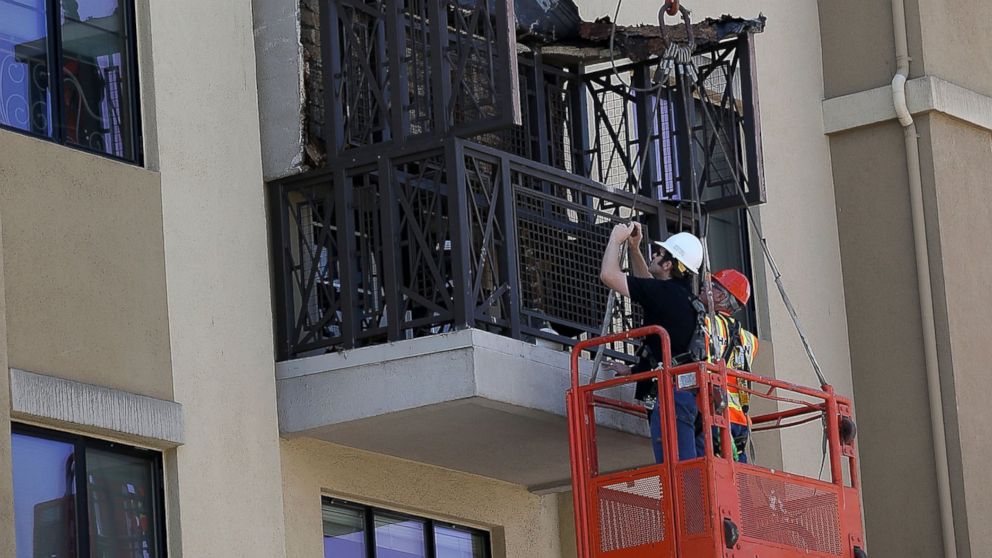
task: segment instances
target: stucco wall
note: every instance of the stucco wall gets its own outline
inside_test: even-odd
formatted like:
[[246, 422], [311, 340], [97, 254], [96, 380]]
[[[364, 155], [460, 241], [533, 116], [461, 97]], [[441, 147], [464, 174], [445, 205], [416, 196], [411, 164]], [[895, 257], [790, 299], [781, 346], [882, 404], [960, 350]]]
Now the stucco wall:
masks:
[[160, 184], [157, 173], [12, 132], [0, 131], [0, 209], [4, 222], [6, 299], [9, 329], [7, 338], [9, 366], [164, 399], [172, 399]]
[[988, 435], [988, 316], [992, 314], [992, 299], [989, 295], [988, 277], [992, 276], [992, 252], [986, 248], [992, 236], [992, 199], [989, 195], [989, 178], [992, 174], [992, 133], [935, 113], [929, 117], [929, 130], [940, 232], [939, 239], [946, 311], [947, 349], [954, 382], [945, 382], [945, 389], [951, 384], [955, 392], [943, 394], [945, 408], [956, 413], [956, 431], [948, 434], [952, 463], [960, 467], [964, 487], [958, 493], [964, 500], [958, 513], [967, 512], [967, 535], [973, 557], [992, 546], [992, 528], [987, 520], [992, 514], [992, 470], [987, 464], [992, 460], [992, 442]]
[[[831, 137], [831, 145], [845, 280], [851, 356], [854, 375], [866, 529], [869, 548], [873, 556], [939, 556], [942, 550], [939, 523], [934, 519], [937, 508], [936, 483], [925, 376], [906, 164], [902, 130], [895, 121]], [[933, 510], [933, 513], [898, 513], [902, 510]]]
[[296, 439], [282, 442], [282, 462], [286, 535], [286, 556], [296, 558], [316, 558], [322, 555], [320, 498], [322, 494], [488, 530], [492, 533], [494, 558], [559, 558], [561, 554], [559, 539], [558, 503], [556, 495], [534, 495], [520, 486], [313, 440]]
[[[871, 2], [839, 2], [827, 0], [818, 0], [822, 47], [824, 90], [824, 97], [830, 98], [889, 85], [895, 72], [894, 36], [891, 3], [887, 1]], [[911, 77], [919, 77], [926, 73], [923, 39], [917, 2], [913, 0], [906, 0], [907, 38], [911, 60]]]
[[[14, 533], [12, 469], [9, 389], [9, 383], [7, 355], [7, 338], [5, 297], [0, 296], [0, 556], [14, 556]], [[0, 213], [0, 293], [4, 293], [4, 253], [2, 235], [3, 219]]]
[[987, 55], [992, 47], [992, 38], [987, 31], [992, 18], [992, 4], [986, 0], [968, 0], [952, 2], [937, 2], [918, 0], [923, 32], [923, 61], [927, 73], [987, 95], [992, 95], [992, 58]]
[[144, 86], [154, 88], [158, 155], [161, 172], [165, 254], [176, 402], [183, 404], [187, 428], [186, 444], [167, 456], [172, 502], [180, 502], [181, 534], [174, 514], [169, 526], [173, 553], [191, 557], [236, 556], [282, 557], [284, 550], [282, 502], [276, 412], [266, 227], [263, 196], [251, 2], [247, 0], [174, 0], [149, 3], [154, 80]]

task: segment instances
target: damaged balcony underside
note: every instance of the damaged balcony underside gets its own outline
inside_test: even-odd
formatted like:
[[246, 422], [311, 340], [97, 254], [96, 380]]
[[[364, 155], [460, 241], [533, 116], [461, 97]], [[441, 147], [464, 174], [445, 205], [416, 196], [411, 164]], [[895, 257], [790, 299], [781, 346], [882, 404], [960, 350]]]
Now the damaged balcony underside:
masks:
[[[543, 54], [578, 61], [587, 64], [608, 61], [610, 36], [613, 25], [607, 16], [594, 22], [580, 22], [576, 40], [544, 41], [540, 47]], [[633, 61], [638, 62], [662, 55], [668, 45], [658, 25], [638, 25], [634, 26], [616, 26], [614, 41], [617, 59], [628, 58]], [[691, 25], [698, 49], [707, 49], [728, 38], [743, 33], [763, 33], [766, 19], [763, 15], [750, 19], [725, 15], [719, 18], [709, 18]], [[667, 26], [665, 35], [673, 42], [685, 42], [687, 38], [685, 26], [681, 23]], [[531, 43], [527, 37], [517, 37], [521, 43]], [[576, 35], [567, 31], [558, 35], [568, 37]]]

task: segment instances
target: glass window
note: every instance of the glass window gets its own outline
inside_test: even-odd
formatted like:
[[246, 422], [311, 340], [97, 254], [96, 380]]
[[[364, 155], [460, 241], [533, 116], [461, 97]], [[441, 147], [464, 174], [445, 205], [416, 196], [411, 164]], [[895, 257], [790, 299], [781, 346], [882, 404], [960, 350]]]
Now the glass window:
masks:
[[483, 558], [487, 557], [488, 542], [485, 536], [480, 532], [455, 526], [447, 526], [436, 524], [434, 530], [435, 536], [436, 558]]
[[23, 435], [15, 433], [12, 437], [13, 470], [15, 517], [15, 545], [17, 558], [52, 557], [75, 557], [75, 534], [73, 528], [75, 521], [74, 477], [75, 455], [73, 444]]
[[365, 513], [361, 510], [342, 507], [325, 505], [322, 510], [323, 520], [324, 556], [332, 556], [338, 558], [363, 558], [367, 555], [365, 525]]
[[[30, 427], [15, 425], [12, 439], [16, 550], [16, 558], [155, 558], [163, 555], [164, 540], [160, 494], [161, 462], [157, 453], [87, 438]], [[80, 492], [75, 488], [85, 483], [87, 490]]]
[[[134, 52], [133, 26], [129, 2], [116, 0], [0, 0], [0, 125], [136, 163], [139, 158], [138, 104]], [[60, 79], [51, 79], [49, 68], [60, 68]]]
[[87, 448], [86, 457], [87, 495], [89, 510], [89, 544], [91, 556], [98, 557], [108, 556], [147, 557], [155, 556], [155, 540], [154, 504], [153, 464], [146, 459]]
[[424, 521], [376, 513], [375, 518], [375, 558], [427, 558], [425, 543], [425, 525]]
[[489, 535], [484, 531], [435, 521], [330, 498], [324, 497], [322, 501], [324, 549], [324, 558], [489, 558]]

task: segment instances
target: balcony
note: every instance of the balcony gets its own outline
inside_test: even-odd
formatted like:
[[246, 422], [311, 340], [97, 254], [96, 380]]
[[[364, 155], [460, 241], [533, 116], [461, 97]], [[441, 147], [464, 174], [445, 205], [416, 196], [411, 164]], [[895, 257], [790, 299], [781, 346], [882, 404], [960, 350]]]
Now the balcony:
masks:
[[[751, 22], [698, 48], [699, 86], [673, 78], [649, 94], [627, 88], [624, 83], [649, 84], [658, 59], [622, 60], [615, 69], [605, 65], [600, 46], [518, 48], [502, 34], [508, 14], [503, 3], [438, 1], [370, 11], [351, 0], [335, 0], [321, 17], [321, 38], [344, 50], [321, 48], [323, 92], [307, 112], [327, 117], [309, 132], [312, 171], [272, 182], [269, 189], [280, 428], [283, 436], [306, 436], [513, 482], [538, 490], [564, 486], [569, 476], [564, 401], [568, 377], [567, 349], [580, 339], [600, 334], [609, 295], [598, 279], [602, 253], [613, 225], [634, 218], [645, 224], [649, 239], [663, 238], [669, 231], [701, 227], [683, 201], [700, 198], [711, 212], [764, 201], [751, 59]], [[643, 421], [602, 415], [600, 441], [610, 450], [600, 459], [606, 468], [633, 466], [650, 457]], [[640, 324], [637, 309], [621, 298], [606, 322], [610, 332]], [[632, 361], [636, 345], [619, 343], [608, 347], [609, 357]], [[747, 238], [738, 230], [723, 252], [741, 259]], [[407, 44], [405, 59], [390, 50], [396, 44]], [[459, 75], [483, 76], [468, 88]], [[449, 26], [430, 25], [442, 14]], [[388, 35], [366, 37], [357, 30]], [[746, 262], [722, 262], [746, 269]]]

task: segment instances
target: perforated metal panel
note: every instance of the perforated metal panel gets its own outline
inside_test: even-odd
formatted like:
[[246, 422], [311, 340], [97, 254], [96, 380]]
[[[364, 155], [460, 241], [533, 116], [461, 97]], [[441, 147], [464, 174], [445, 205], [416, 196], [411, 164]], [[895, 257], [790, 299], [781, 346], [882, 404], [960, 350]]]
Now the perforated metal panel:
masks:
[[767, 477], [746, 472], [737, 472], [737, 478], [742, 522], [740, 526], [741, 536], [787, 545], [803, 550], [837, 555], [841, 554], [841, 546], [838, 493], [832, 491], [819, 489], [790, 482], [784, 479]]
[[663, 489], [660, 477], [657, 475], [600, 487], [597, 492], [601, 551], [607, 552], [665, 541], [665, 518], [663, 504]]
[[686, 536], [706, 533], [708, 529], [707, 520], [707, 501], [708, 495], [703, 479], [703, 471], [701, 467], [683, 468], [681, 474], [681, 490], [682, 524], [683, 532]]

